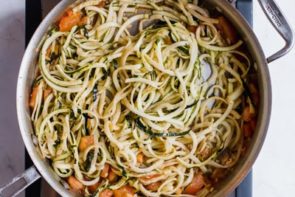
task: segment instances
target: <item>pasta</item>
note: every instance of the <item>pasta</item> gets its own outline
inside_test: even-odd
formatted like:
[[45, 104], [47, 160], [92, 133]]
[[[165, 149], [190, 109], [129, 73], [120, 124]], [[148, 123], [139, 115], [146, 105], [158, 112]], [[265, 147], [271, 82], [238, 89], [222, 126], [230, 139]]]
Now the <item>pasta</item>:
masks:
[[242, 40], [228, 33], [224, 28], [231, 28], [222, 16], [212, 17], [206, 9], [188, 0], [115, 0], [111, 1], [95, 0], [85, 0], [74, 3], [65, 13], [58, 23], [49, 29], [40, 46], [37, 72], [30, 99], [31, 115], [37, 145], [43, 158], [48, 159], [53, 169], [66, 186], [85, 196], [197, 196], [205, 196], [214, 190], [214, 185], [218, 183], [238, 161], [255, 128], [258, 100], [258, 92], [254, 80], [249, 78], [255, 71], [250, 56], [241, 48], [245, 45]]

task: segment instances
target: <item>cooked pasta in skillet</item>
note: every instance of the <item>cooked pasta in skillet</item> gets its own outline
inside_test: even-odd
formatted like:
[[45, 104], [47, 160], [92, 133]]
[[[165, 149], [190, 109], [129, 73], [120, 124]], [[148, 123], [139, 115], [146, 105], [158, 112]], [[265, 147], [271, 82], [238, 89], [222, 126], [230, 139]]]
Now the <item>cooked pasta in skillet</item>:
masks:
[[41, 42], [38, 51], [37, 71], [29, 102], [32, 111], [31, 117], [35, 132], [35, 142], [43, 158], [48, 159], [54, 171], [61, 178], [63, 185], [85, 196], [115, 197], [148, 196], [205, 196], [214, 190], [214, 186], [227, 175], [243, 154], [255, 129], [257, 109], [259, 101], [255, 77], [255, 69], [244, 43], [228, 21], [221, 14], [210, 13], [195, 1], [183, 0], [116, 0], [110, 1], [96, 0], [78, 1], [65, 11], [61, 19], [51, 26]]

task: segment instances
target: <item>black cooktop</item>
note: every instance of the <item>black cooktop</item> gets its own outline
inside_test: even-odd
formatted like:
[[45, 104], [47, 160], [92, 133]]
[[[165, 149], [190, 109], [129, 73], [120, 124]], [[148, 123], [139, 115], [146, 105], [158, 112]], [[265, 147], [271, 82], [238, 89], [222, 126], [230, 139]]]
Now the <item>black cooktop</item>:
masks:
[[[26, 45], [27, 45], [31, 37], [36, 29], [40, 23], [42, 19], [42, 8], [41, 3], [45, 1], [39, 0], [26, 0], [26, 36], [25, 34], [26, 40]], [[250, 172], [243, 182], [239, 185], [231, 196], [232, 197], [252, 197], [252, 172]], [[235, 5], [248, 21], [251, 26], [253, 23], [253, 4], [252, 0], [237, 0]], [[27, 197], [36, 197], [41, 196], [41, 180], [39, 180], [27, 188], [25, 193]], [[28, 168], [33, 165], [33, 164], [27, 152], [25, 156], [26, 159], [25, 164], [25, 168]], [[51, 195], [43, 194], [42, 196], [48, 197]], [[234, 1], [236, 0], [232, 0], [230, 1]]]

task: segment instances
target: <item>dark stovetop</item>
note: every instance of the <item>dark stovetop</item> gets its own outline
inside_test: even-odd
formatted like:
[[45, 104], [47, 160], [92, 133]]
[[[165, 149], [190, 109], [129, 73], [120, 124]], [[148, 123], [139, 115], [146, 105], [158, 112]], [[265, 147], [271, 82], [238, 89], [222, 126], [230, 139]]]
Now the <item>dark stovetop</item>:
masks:
[[[37, 28], [42, 19], [43, 12], [45, 12], [57, 2], [60, 0], [26, 0], [26, 45], [27, 45], [36, 28]], [[54, 190], [50, 189], [47, 184], [44, 180], [39, 180], [26, 189], [26, 196], [29, 197], [35, 196], [34, 197], [42, 196], [46, 197], [57, 196], [54, 192]], [[252, 197], [252, 172], [250, 172], [246, 178], [230, 196], [231, 197]], [[253, 11], [253, 5], [252, 0], [237, 0], [236, 6], [248, 21], [251, 26], [253, 23], [252, 13]], [[29, 156], [26, 151], [26, 156], [25, 167], [28, 168], [33, 165], [33, 164]], [[40, 4], [48, 4], [49, 7], [42, 9], [45, 6]], [[42, 192], [40, 191], [42, 187]], [[230, 0], [233, 2], [234, 0]], [[46, 187], [43, 186], [46, 185]]]

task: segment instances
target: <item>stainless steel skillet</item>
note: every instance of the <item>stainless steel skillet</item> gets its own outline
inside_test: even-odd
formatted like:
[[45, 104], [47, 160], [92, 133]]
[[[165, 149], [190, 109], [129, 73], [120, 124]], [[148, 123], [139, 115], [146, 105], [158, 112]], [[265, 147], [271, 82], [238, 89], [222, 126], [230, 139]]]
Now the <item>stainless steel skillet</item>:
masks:
[[[291, 29], [281, 11], [273, 0], [258, 0], [268, 18], [275, 28], [285, 41], [285, 46], [272, 56], [266, 58], [258, 41], [251, 28], [240, 14], [225, 0], [203, 0], [202, 3], [209, 8], [217, 8], [235, 27], [246, 43], [249, 51], [253, 59], [257, 64], [258, 80], [260, 95], [260, 106], [257, 127], [251, 145], [248, 149], [246, 154], [238, 163], [228, 177], [219, 184], [216, 189], [211, 195], [214, 196], [226, 196], [235, 189], [247, 174], [251, 168], [260, 151], [266, 134], [271, 112], [271, 86], [268, 68], [268, 64], [286, 54], [293, 47], [293, 34]], [[43, 21], [36, 31], [27, 48], [20, 68], [17, 87], [17, 114], [22, 137], [28, 152], [35, 165], [30, 168], [22, 174], [12, 180], [13, 181], [0, 189], [0, 197], [14, 196], [42, 176], [61, 196], [75, 196], [75, 194], [64, 188], [60, 182], [61, 181], [55, 174], [47, 162], [41, 158], [34, 144], [33, 131], [30, 119], [30, 113], [28, 103], [30, 88], [34, 78], [34, 72], [37, 54], [36, 49], [42, 37], [46, 32], [48, 27], [60, 17], [68, 5], [72, 4], [74, 0], [63, 0], [53, 9]]]

